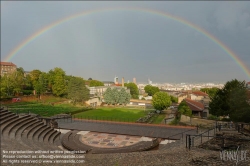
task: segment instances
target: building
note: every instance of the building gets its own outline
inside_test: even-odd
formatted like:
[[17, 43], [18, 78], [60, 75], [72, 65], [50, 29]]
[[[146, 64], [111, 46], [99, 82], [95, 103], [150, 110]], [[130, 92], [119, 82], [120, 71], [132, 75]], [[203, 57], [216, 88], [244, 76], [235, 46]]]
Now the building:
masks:
[[201, 91], [195, 91], [190, 94], [190, 99], [192, 100], [196, 100], [200, 101], [203, 100], [203, 99], [208, 97], [208, 94], [205, 93]]
[[188, 92], [174, 91], [160, 89], [161, 92], [165, 92], [169, 94], [169, 95], [177, 98], [178, 99], [178, 103], [181, 103], [184, 99], [188, 98]]
[[189, 96], [188, 95], [187, 93], [181, 93], [177, 96], [178, 102], [179, 103], [180, 103]]
[[133, 78], [133, 83], [136, 84], [136, 78]]
[[151, 85], [152, 85], [152, 82], [149, 78], [148, 80], [148, 84]]
[[118, 77], [115, 77], [114, 79], [114, 83], [117, 84], [118, 84]]
[[117, 86], [101, 86], [91, 87], [87, 86], [87, 87], [90, 91], [90, 95], [93, 96], [101, 96], [99, 97], [103, 96], [104, 93], [107, 89], [108, 88], [114, 89], [115, 88], [119, 90], [121, 90], [123, 88], [129, 93], [130, 93], [130, 89], [127, 89], [127, 87]]
[[185, 98], [187, 99], [185, 99], [186, 103], [192, 111], [192, 115], [198, 117], [203, 118], [207, 118], [209, 115], [209, 111], [205, 106], [203, 103], [189, 99]]
[[114, 82], [110, 81], [103, 81], [104, 86], [111, 86], [115, 84]]
[[247, 88], [250, 89], [250, 82], [247, 82], [246, 85]]
[[84, 102], [87, 104], [92, 107], [100, 106], [102, 102], [101, 101], [99, 98], [100, 97], [92, 96], [94, 97], [90, 97], [88, 101]]
[[13, 63], [11, 62], [0, 62], [0, 75], [9, 74], [15, 71], [16, 71], [17, 66]]

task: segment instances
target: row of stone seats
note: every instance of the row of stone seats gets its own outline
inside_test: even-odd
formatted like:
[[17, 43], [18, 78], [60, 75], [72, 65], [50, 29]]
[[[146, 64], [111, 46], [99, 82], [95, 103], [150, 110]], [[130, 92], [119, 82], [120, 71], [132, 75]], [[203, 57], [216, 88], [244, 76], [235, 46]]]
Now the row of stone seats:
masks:
[[61, 133], [44, 124], [35, 117], [28, 115], [19, 116], [3, 108], [0, 108], [0, 123], [2, 140], [1, 143], [1, 150], [2, 148], [3, 147], [9, 149], [15, 149], [17, 148], [12, 145], [16, 144], [21, 149], [46, 150], [61, 150], [58, 146], [60, 141], [60, 137]]
[[67, 132], [64, 136], [63, 134], [62, 143], [63, 147], [67, 149], [67, 150], [74, 151], [83, 151], [85, 153], [89, 152], [91, 149], [92, 151], [92, 147], [81, 143], [79, 140], [79, 137], [77, 137], [78, 135], [76, 131], [69, 131], [71, 132]]

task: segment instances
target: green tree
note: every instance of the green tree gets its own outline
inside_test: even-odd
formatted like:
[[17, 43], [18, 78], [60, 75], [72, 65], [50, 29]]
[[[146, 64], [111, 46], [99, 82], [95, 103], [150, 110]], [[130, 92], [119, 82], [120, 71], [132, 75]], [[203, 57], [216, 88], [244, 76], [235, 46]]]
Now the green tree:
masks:
[[139, 99], [139, 91], [137, 85], [134, 83], [125, 83], [124, 86], [126, 86], [129, 90], [130, 88], [130, 93], [132, 98], [135, 99]]
[[208, 94], [210, 98], [213, 98], [218, 90], [220, 89], [218, 88], [215, 87], [211, 88], [201, 88], [200, 91], [201, 91]]
[[74, 103], [76, 102], [80, 102], [85, 101], [89, 99], [89, 89], [85, 86], [85, 82], [82, 78], [76, 77], [71, 77], [71, 79], [69, 80], [67, 92], [68, 92], [68, 98], [70, 98]]
[[120, 90], [119, 90], [116, 88], [111, 89], [110, 86], [104, 93], [104, 100], [107, 104], [118, 105], [116, 104], [124, 105], [128, 104], [130, 101], [130, 97], [131, 95], [129, 93], [128, 94], [124, 88], [123, 88]]
[[33, 87], [35, 85], [38, 80], [40, 75], [42, 72], [40, 70], [36, 69], [34, 70], [32, 70], [29, 75], [30, 75], [31, 80]]
[[126, 91], [123, 87], [119, 92], [119, 96], [118, 103], [122, 105], [125, 105], [129, 103], [130, 101], [130, 97], [132, 96], [128, 93]]
[[1, 83], [0, 81], [1, 85], [0, 88], [1, 95], [1, 99], [2, 98], [9, 96], [10, 93], [8, 92], [10, 91], [8, 83], [9, 83], [7, 75], [5, 74], [6, 75], [2, 75], [0, 76], [1, 80], [0, 79]]
[[40, 98], [38, 99], [41, 99], [41, 95], [45, 93], [47, 89], [47, 83], [48, 85], [47, 80], [47, 74], [44, 72], [43, 72], [39, 75], [39, 79], [35, 82], [34, 89], [36, 91], [36, 95]]
[[158, 110], [162, 111], [163, 110], [168, 107], [172, 104], [171, 99], [171, 98], [167, 93], [163, 92], [159, 92], [155, 93], [152, 100], [152, 104], [155, 109]]
[[104, 86], [104, 83], [97, 80], [89, 80], [89, 86], [91, 87], [100, 86]]
[[18, 94], [22, 91], [24, 83], [24, 73], [18, 70], [11, 73], [2, 75], [1, 78], [1, 97], [13, 96]]
[[112, 91], [110, 87], [108, 87], [104, 93], [103, 96], [104, 100], [108, 105], [112, 104]]
[[119, 91], [115, 88], [111, 90], [112, 99], [112, 103], [113, 105], [117, 105], [119, 101], [119, 96], [120, 98], [119, 93]]
[[23, 89], [26, 90], [34, 90], [33, 86], [32, 85], [31, 76], [29, 75], [25, 75], [24, 80], [24, 84]]
[[184, 100], [179, 104], [178, 108], [178, 112], [183, 115], [190, 116], [192, 115], [192, 111], [187, 104], [185, 100]]
[[152, 96], [156, 93], [160, 91], [159, 88], [151, 85], [146, 85], [144, 88], [145, 92], [148, 93], [149, 96]]
[[233, 79], [235, 80], [229, 81], [225, 84], [223, 88], [218, 90], [215, 95], [211, 100], [209, 104], [209, 110], [211, 114], [218, 116], [224, 116], [229, 115], [230, 117], [233, 121], [237, 121], [250, 122], [250, 106], [248, 102], [247, 101], [247, 90], [245, 85], [245, 81], [238, 81], [237, 79]]
[[170, 96], [171, 98], [172, 103], [178, 103], [178, 98], [173, 96]]
[[49, 80], [52, 85], [52, 93], [56, 96], [61, 96], [66, 95], [67, 90], [65, 76], [66, 76], [65, 71], [64, 71], [60, 68], [57, 67], [55, 68], [51, 71], [49, 73]]

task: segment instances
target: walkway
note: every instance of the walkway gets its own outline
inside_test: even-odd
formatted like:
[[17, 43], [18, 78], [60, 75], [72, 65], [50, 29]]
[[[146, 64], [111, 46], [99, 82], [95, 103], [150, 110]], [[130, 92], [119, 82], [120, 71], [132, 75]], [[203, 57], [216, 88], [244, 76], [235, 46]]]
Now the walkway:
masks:
[[[171, 137], [168, 139], [179, 139], [183, 136], [184, 138], [186, 133], [187, 134], [195, 134], [196, 132], [196, 128], [191, 127], [175, 126], [162, 125], [144, 124], [137, 123], [115, 122], [96, 121], [86, 120], [73, 120], [72, 123], [69, 119], [68, 122], [64, 120], [58, 120], [58, 126], [63, 129], [72, 129], [82, 131], [91, 131], [108, 133], [119, 134], [129, 135], [140, 136], [151, 137], [166, 138]], [[184, 135], [178, 133], [183, 133], [181, 132], [185, 132], [185, 133]]]

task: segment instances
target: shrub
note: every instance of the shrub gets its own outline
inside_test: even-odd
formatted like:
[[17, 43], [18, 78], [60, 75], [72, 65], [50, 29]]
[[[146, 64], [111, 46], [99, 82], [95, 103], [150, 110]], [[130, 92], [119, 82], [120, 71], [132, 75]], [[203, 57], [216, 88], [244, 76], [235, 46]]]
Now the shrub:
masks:
[[171, 125], [178, 125], [179, 123], [179, 119], [174, 118], [174, 120], [173, 120], [168, 124]]
[[72, 111], [73, 112], [67, 111], [66, 114], [72, 113], [70, 114], [72, 115], [76, 114], [90, 110], [92, 110], [92, 108], [91, 108], [85, 107], [87, 108], [78, 109], [80, 110]]
[[213, 115], [209, 115], [208, 120], [219, 120], [219, 118]]
[[23, 91], [23, 95], [28, 95], [33, 94], [33, 90], [23, 90], [22, 93]]

